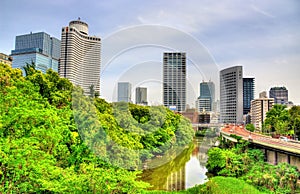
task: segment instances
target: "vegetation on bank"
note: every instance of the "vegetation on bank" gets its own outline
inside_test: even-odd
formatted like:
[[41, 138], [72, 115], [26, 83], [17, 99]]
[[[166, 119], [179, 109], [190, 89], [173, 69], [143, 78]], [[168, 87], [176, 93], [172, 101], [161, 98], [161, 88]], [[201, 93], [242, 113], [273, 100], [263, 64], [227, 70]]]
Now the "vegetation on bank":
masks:
[[209, 150], [208, 155], [207, 168], [209, 172], [217, 176], [234, 177], [244, 181], [249, 184], [254, 186], [261, 191], [269, 193], [294, 193], [299, 192], [299, 188], [297, 188], [297, 182], [300, 175], [296, 167], [290, 165], [286, 163], [280, 163], [277, 165], [272, 165], [264, 162], [264, 156], [261, 150], [255, 149], [251, 149], [247, 147], [248, 143], [241, 140], [239, 141], [241, 142], [232, 147], [228, 145], [223, 143], [223, 148], [213, 148]]
[[232, 194], [230, 193], [239, 194], [262, 194], [266, 193], [258, 190], [258, 189], [242, 180], [232, 177], [227, 177], [215, 176], [217, 177], [212, 177], [209, 181], [204, 184], [200, 185], [196, 185], [195, 187], [188, 189], [184, 191], [176, 191], [172, 192], [162, 191], [146, 191], [143, 193], [156, 194], [186, 194], [184, 193], [191, 194], [201, 194], [199, 193], [208, 194]]
[[81, 89], [73, 86], [67, 79], [60, 78], [56, 72], [49, 70], [44, 74], [34, 69], [34, 64], [27, 64], [24, 68], [27, 77], [23, 77], [21, 69], [13, 69], [7, 65], [0, 63], [0, 193], [39, 193], [43, 192], [56, 193], [140, 193], [151, 185], [137, 180], [141, 171], [136, 170], [142, 162], [159, 155], [178, 146], [183, 147], [192, 140], [193, 132], [192, 127], [186, 119], [162, 107], [149, 108], [121, 103], [109, 104], [102, 99], [84, 96]]
[[216, 135], [216, 129], [214, 128], [201, 128], [203, 129], [198, 129], [195, 134], [196, 137], [215, 137]]
[[300, 137], [300, 106], [294, 106], [289, 109], [289, 111], [285, 105], [275, 104], [267, 113], [265, 122], [263, 123], [262, 130], [265, 133], [273, 133], [283, 135], [289, 135], [296, 136]]

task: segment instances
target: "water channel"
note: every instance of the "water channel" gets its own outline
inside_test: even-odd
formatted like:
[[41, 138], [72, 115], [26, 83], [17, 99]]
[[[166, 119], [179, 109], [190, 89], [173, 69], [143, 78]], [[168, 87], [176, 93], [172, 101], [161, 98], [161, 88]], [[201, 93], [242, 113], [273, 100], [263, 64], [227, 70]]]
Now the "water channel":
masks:
[[207, 159], [207, 150], [215, 144], [215, 138], [209, 137], [203, 137], [201, 138], [194, 138], [193, 141], [188, 148], [184, 149], [176, 158], [163, 165], [156, 168], [144, 170], [142, 176], [142, 180], [149, 183], [153, 185], [152, 190], [168, 190], [166, 191], [183, 190], [194, 186], [197, 184], [203, 184], [208, 180], [206, 174], [207, 170], [205, 166]]

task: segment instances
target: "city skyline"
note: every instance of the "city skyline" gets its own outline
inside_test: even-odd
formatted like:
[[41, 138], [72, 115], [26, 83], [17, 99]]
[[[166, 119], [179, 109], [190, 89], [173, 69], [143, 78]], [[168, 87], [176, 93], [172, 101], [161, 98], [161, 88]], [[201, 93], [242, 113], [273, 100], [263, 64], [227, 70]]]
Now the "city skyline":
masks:
[[[215, 62], [215, 66], [220, 70], [231, 66], [240, 65], [244, 66], [244, 73], [256, 78], [255, 99], [261, 91], [266, 91], [275, 86], [286, 86], [289, 91], [289, 100], [300, 105], [300, 91], [298, 87], [299, 80], [298, 75], [300, 58], [297, 54], [300, 49], [298, 32], [300, 27], [298, 19], [300, 15], [299, 2], [295, 1], [266, 1], [262, 2], [254, 1], [247, 3], [239, 1], [228, 1], [215, 3], [204, 1], [192, 1], [188, 3], [176, 1], [170, 3], [157, 1], [140, 4], [136, 2], [127, 3], [122, 1], [102, 2], [95, 1], [87, 4], [79, 1], [69, 1], [61, 2], [45, 1], [41, 2], [31, 1], [24, 2], [3, 0], [0, 5], [6, 8], [0, 13], [2, 18], [6, 18], [0, 23], [3, 30], [0, 35], [0, 52], [9, 55], [14, 48], [14, 37], [18, 35], [43, 31], [48, 33], [55, 37], [60, 37], [61, 27], [70, 21], [75, 19], [79, 16], [91, 26], [91, 34], [105, 38], [118, 31], [125, 28], [140, 25], [156, 25], [167, 26], [185, 32], [199, 41], [207, 48]], [[161, 54], [157, 55], [157, 50], [145, 56], [141, 54], [144, 50], [131, 52], [121, 61], [116, 62], [115, 67], [125, 63], [128, 69], [138, 62], [153, 61], [162, 63]], [[101, 96], [112, 100], [111, 88], [115, 88], [117, 81], [112, 85], [106, 84], [113, 78], [120, 79], [119, 71], [104, 71], [104, 86]], [[198, 86], [201, 80], [209, 80], [200, 76], [195, 80], [191, 77], [198, 76], [189, 71], [187, 75], [194, 93], [198, 94]], [[149, 93], [149, 101], [156, 102], [162, 99], [152, 99], [158, 95]], [[126, 9], [121, 10], [117, 7], [127, 7], [136, 10], [132, 13]], [[176, 13], [172, 10], [178, 8]], [[177, 36], [175, 41], [180, 41]], [[28, 19], [34, 21], [29, 23]], [[191, 104], [191, 99], [187, 102]]]

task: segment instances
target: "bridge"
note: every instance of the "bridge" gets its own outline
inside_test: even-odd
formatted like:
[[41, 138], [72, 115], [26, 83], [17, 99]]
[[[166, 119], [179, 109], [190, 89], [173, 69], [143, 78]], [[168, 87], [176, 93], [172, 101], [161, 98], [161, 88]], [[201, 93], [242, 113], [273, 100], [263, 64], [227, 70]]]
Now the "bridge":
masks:
[[241, 125], [227, 125], [221, 129], [220, 133], [222, 138], [233, 142], [237, 142], [233, 135], [239, 136], [243, 139], [249, 141], [253, 147], [260, 149], [264, 152], [266, 161], [272, 164], [277, 164], [280, 162], [286, 162], [297, 167], [300, 171], [300, 142], [291, 140], [289, 141], [285, 141], [268, 136], [257, 133], [254, 133], [247, 130]]

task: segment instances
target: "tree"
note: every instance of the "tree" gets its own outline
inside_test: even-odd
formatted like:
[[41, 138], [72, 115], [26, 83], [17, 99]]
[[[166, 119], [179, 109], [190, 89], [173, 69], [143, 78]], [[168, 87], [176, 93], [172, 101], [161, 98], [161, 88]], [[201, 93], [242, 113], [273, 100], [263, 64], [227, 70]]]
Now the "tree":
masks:
[[246, 127], [246, 129], [252, 132], [254, 132], [255, 128], [256, 127], [252, 124], [247, 124]]
[[288, 110], [287, 110], [285, 105], [283, 105], [275, 104], [270, 111], [267, 112], [265, 123], [265, 126], [271, 130], [271, 132], [275, 132], [279, 134], [284, 134], [288, 133], [288, 129], [289, 119], [290, 118]]
[[25, 72], [25, 76], [28, 76], [33, 74], [36, 70], [36, 66], [34, 62], [32, 60], [31, 64], [30, 64], [26, 62], [26, 65], [22, 67]]
[[299, 137], [300, 135], [300, 106], [294, 106], [289, 110], [290, 118], [289, 128], [294, 131], [294, 134]]
[[[68, 192], [75, 193], [141, 193], [141, 190], [150, 185], [136, 180], [138, 172], [130, 172], [125, 169], [115, 167], [97, 157], [82, 140], [75, 122], [73, 112], [71, 108], [71, 103], [67, 103], [63, 106], [55, 106], [53, 95], [64, 95], [68, 102], [71, 98], [71, 89], [73, 86], [63, 79], [59, 79], [56, 73], [51, 72], [42, 75], [39, 71], [34, 71], [24, 79], [20, 70], [14, 69], [7, 65], [0, 64], [0, 150], [0, 193], [64, 193]], [[99, 119], [97, 114], [95, 114], [95, 119]]]
[[93, 84], [89, 86], [89, 89], [90, 97], [93, 98], [95, 97], [95, 89]]

